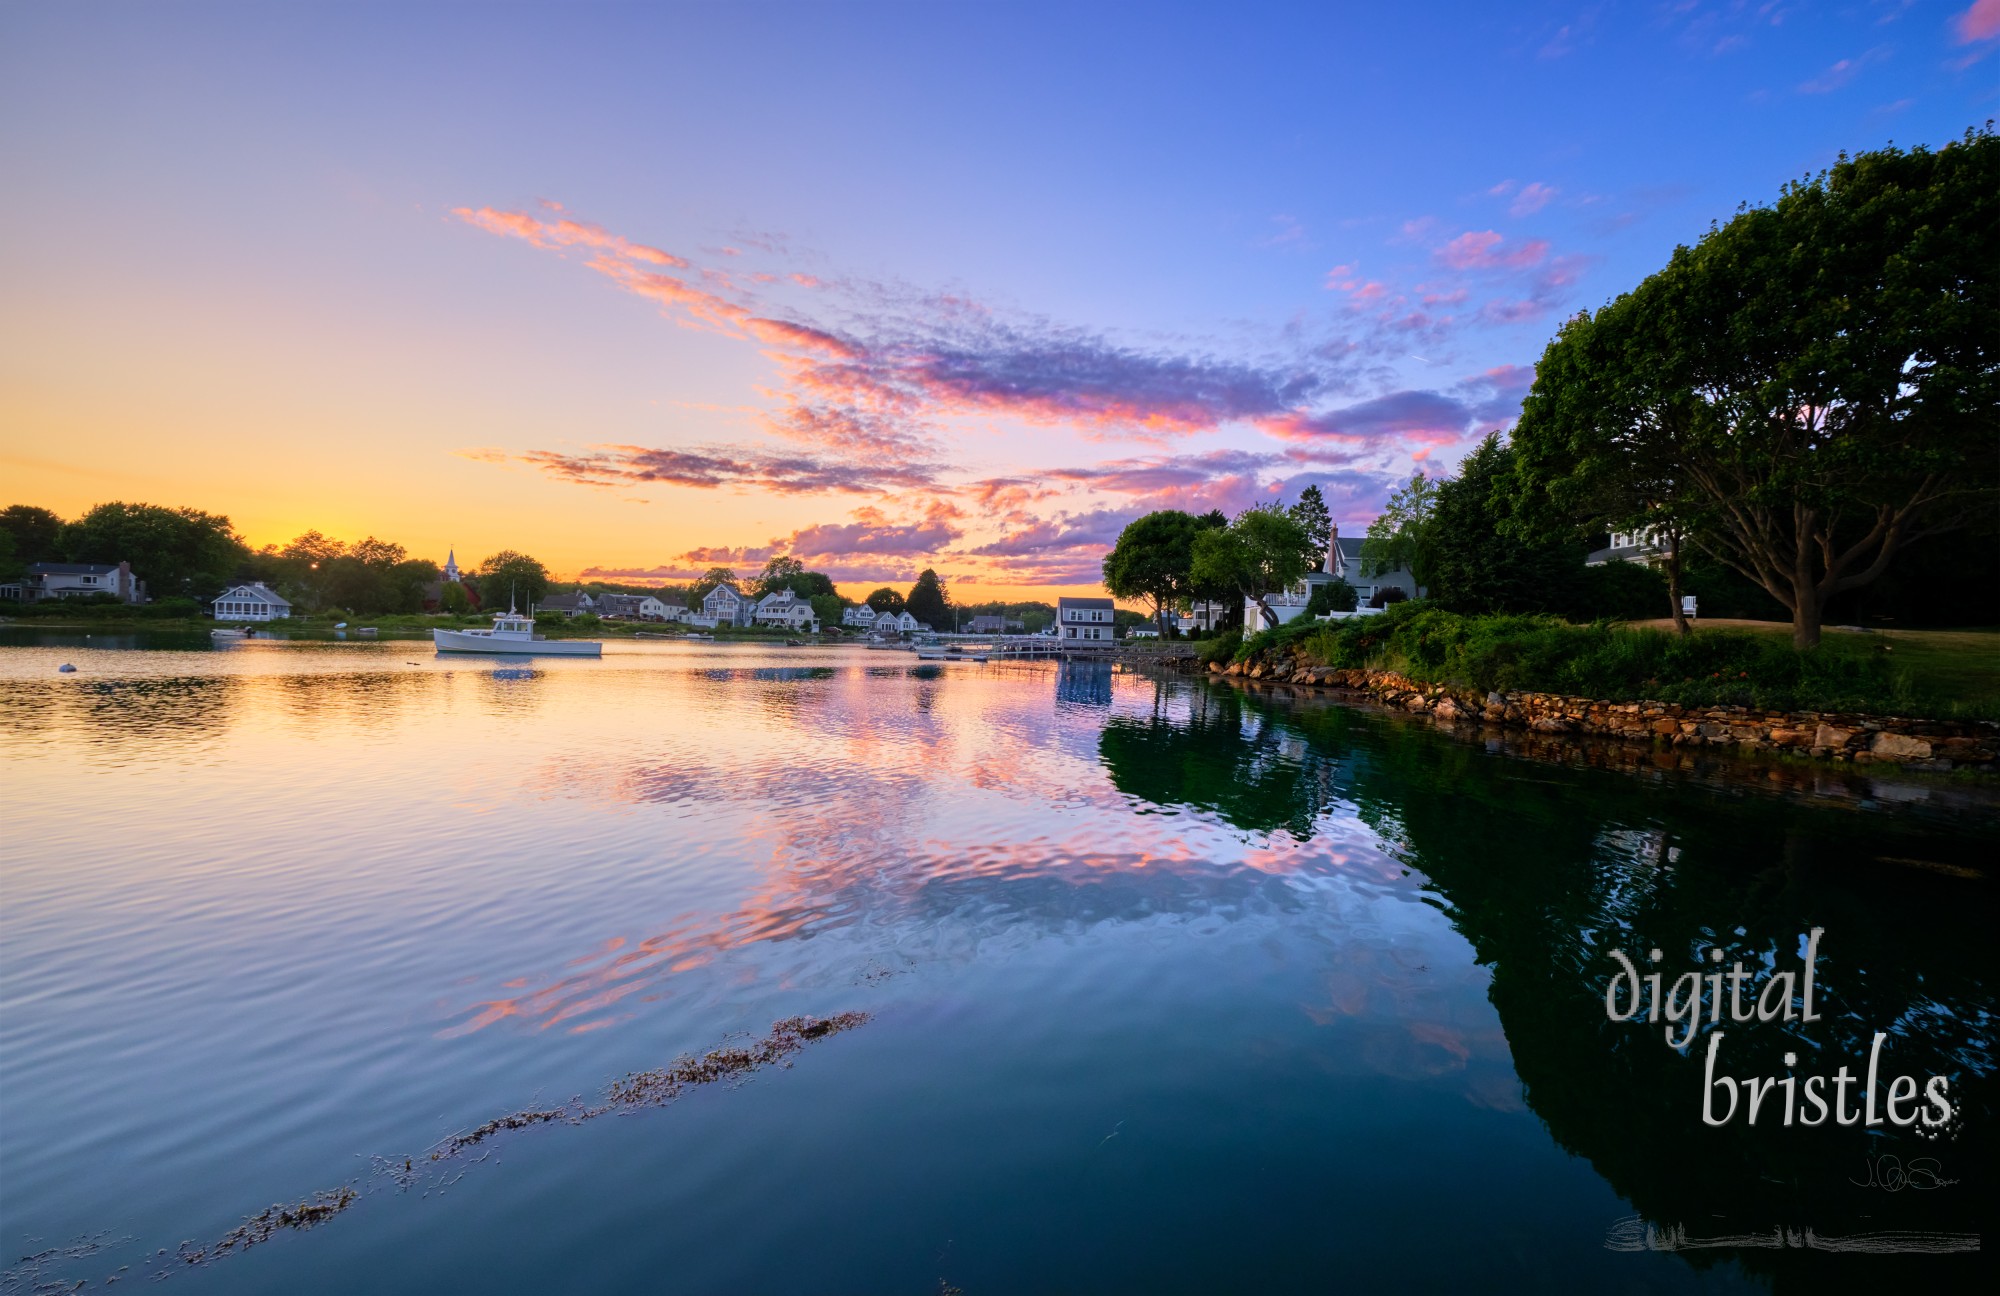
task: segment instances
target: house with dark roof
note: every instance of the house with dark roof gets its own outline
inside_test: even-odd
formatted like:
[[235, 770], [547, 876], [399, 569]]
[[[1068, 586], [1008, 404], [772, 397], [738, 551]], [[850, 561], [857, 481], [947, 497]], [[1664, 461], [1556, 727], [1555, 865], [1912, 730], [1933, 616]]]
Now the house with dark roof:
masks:
[[106, 595], [127, 603], [146, 602], [143, 582], [137, 580], [128, 561], [116, 564], [39, 562], [28, 565], [21, 581], [0, 585], [0, 599], [22, 602], [36, 602], [48, 599], [72, 599]]
[[571, 593], [548, 596], [535, 604], [535, 612], [557, 612], [567, 617], [573, 617], [596, 610], [596, 600], [580, 588]]
[[1114, 638], [1115, 606], [1111, 598], [1059, 597], [1057, 605], [1056, 633], [1061, 645], [1066, 648], [1074, 646], [1109, 646]]
[[980, 615], [972, 618], [969, 628], [970, 633], [987, 634], [1025, 633], [1024, 623], [1017, 619], [1011, 619], [1002, 615]]

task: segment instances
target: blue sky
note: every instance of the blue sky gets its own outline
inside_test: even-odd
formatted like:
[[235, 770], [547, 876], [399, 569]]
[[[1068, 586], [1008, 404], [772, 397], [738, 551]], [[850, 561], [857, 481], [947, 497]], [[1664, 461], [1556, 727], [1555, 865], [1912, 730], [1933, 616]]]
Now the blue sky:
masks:
[[1854, 149], [1946, 142], [2000, 111], [2000, 2], [1967, 3], [1278, 6], [1050, 5], [357, 6], [15, 5], [0, 13], [0, 158], [12, 182], [0, 259], [0, 449], [22, 498], [73, 512], [107, 497], [194, 504], [228, 513], [260, 544], [312, 527], [442, 549], [528, 548], [560, 570], [671, 577], [791, 551], [849, 583], [905, 579], [923, 565], [995, 591], [1084, 587], [1122, 523], [1153, 506], [1238, 508], [1320, 482], [1345, 525], [1360, 526], [1413, 467], [1447, 468], [1488, 428], [1507, 425], [1555, 324], [1628, 288], [1715, 221]]

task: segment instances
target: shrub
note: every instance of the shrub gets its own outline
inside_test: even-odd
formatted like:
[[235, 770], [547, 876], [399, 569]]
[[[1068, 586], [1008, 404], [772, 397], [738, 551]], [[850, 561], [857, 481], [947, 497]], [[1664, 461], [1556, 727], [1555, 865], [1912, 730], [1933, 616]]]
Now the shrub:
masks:
[[1575, 604], [1566, 610], [1574, 618], [1581, 620], [1604, 618], [1624, 620], [1650, 619], [1667, 615], [1670, 611], [1666, 576], [1662, 572], [1638, 563], [1608, 562], [1599, 566], [1583, 568], [1578, 577]]
[[1331, 582], [1315, 583], [1305, 614], [1308, 618], [1316, 618], [1331, 612], [1351, 612], [1358, 608], [1358, 592], [1342, 578]]
[[1234, 660], [1242, 643], [1241, 629], [1233, 629], [1214, 636], [1206, 641], [1197, 658], [1204, 666], [1217, 662], [1227, 663]]

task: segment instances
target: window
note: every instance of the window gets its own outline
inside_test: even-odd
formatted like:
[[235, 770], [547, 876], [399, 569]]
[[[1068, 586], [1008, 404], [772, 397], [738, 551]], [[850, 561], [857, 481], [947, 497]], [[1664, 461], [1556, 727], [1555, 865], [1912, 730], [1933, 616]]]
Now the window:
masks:
[[81, 583], [85, 585], [95, 585], [98, 581], [98, 577], [91, 575], [85, 575], [81, 577]]

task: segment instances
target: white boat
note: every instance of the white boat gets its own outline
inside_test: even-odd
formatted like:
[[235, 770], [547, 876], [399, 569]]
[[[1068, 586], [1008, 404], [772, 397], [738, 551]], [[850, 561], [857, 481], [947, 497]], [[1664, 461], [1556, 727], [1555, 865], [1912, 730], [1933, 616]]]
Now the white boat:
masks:
[[492, 629], [462, 630], [437, 628], [432, 631], [437, 652], [460, 652], [486, 654], [529, 655], [602, 656], [602, 643], [595, 641], [567, 640], [548, 640], [534, 633], [534, 622], [529, 618], [511, 610], [495, 615]]
[[213, 639], [237, 639], [251, 637], [251, 632], [241, 628], [216, 628], [209, 632]]

